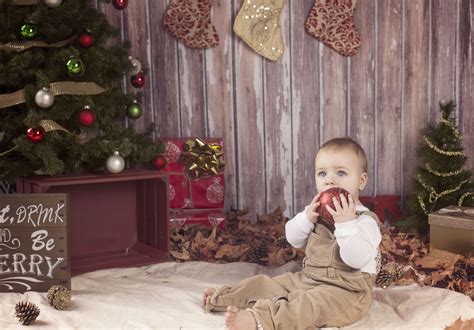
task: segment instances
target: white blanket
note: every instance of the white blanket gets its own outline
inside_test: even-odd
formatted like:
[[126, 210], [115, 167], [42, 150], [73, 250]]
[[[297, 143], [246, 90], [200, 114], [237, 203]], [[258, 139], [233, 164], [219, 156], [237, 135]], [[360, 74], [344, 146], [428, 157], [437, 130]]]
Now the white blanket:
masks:
[[[26, 329], [19, 324], [14, 314], [14, 306], [18, 301], [27, 300], [37, 304], [41, 312], [36, 322], [27, 329], [87, 329], [100, 328], [123, 329], [223, 329], [224, 313], [210, 314], [205, 313], [201, 306], [201, 295], [204, 288], [220, 284], [233, 283], [247, 277], [262, 273], [272, 276], [288, 271], [298, 270], [298, 265], [292, 262], [278, 268], [264, 267], [248, 263], [213, 264], [202, 262], [189, 262], [183, 263], [168, 262], [142, 267], [95, 271], [72, 278], [72, 288], [73, 302], [69, 310], [62, 311], [56, 310], [48, 305], [45, 293], [28, 292], [24, 294], [12, 293], [0, 293], [0, 329]], [[375, 299], [368, 317], [346, 328], [351, 329], [441, 329], [451, 324], [459, 317], [464, 320], [474, 318], [474, 304], [469, 297], [449, 290], [411, 285], [386, 289], [375, 289], [373, 294]]]

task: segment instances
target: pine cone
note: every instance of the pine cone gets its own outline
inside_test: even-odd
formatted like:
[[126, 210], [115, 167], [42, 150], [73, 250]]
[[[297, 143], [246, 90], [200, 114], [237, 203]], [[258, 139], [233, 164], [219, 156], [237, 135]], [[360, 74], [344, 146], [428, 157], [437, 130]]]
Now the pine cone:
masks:
[[15, 309], [15, 313], [19, 320], [23, 325], [28, 325], [32, 322], [36, 320], [36, 319], [40, 313], [40, 311], [38, 307], [34, 304], [29, 302], [20, 302], [16, 304]]
[[277, 246], [280, 248], [286, 248], [290, 247], [290, 245], [287, 240], [285, 236], [282, 236], [277, 238]]
[[266, 260], [263, 260], [269, 257], [268, 256], [268, 246], [266, 242], [262, 240], [262, 241], [251, 249], [249, 254], [248, 257], [248, 261], [254, 263], [256, 263], [264, 265], [266, 264]]
[[404, 275], [403, 266], [394, 262], [389, 262], [389, 263], [382, 265], [381, 269], [378, 273], [375, 280], [375, 285], [378, 287], [386, 288], [398, 280]]
[[60, 285], [55, 285], [57, 286], [52, 286], [48, 291], [47, 297], [48, 301], [49, 304], [53, 307], [59, 310], [63, 310], [69, 307], [71, 303], [71, 295], [69, 290], [65, 287]]
[[468, 279], [468, 275], [465, 269], [455, 269], [452, 274], [453, 278], [456, 280], [463, 280], [467, 281]]

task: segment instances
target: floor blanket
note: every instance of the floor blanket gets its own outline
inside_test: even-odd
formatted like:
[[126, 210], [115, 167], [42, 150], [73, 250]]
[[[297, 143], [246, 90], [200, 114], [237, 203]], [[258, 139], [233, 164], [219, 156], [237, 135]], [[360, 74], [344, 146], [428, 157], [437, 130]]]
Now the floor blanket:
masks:
[[[206, 314], [201, 305], [201, 297], [203, 289], [221, 284], [233, 283], [250, 276], [263, 273], [272, 276], [288, 271], [295, 271], [300, 268], [294, 261], [279, 267], [265, 267], [248, 263], [213, 264], [202, 262], [188, 262], [184, 263], [166, 262], [142, 267], [102, 270], [80, 275], [72, 278], [72, 290], [73, 302], [68, 310], [62, 311], [56, 310], [49, 306], [46, 297], [46, 293], [28, 292], [24, 294], [14, 293], [0, 293], [0, 329], [25, 329], [18, 321], [14, 314], [15, 303], [26, 299], [36, 304], [42, 310], [37, 321], [31, 324], [27, 329], [94, 329], [98, 328], [121, 329], [223, 329], [224, 313]], [[474, 318], [474, 304], [469, 297], [455, 292], [443, 289], [412, 285], [385, 289], [375, 288], [373, 294], [375, 299], [368, 316], [356, 323], [342, 329], [441, 329], [453, 323], [459, 316], [463, 320]]]

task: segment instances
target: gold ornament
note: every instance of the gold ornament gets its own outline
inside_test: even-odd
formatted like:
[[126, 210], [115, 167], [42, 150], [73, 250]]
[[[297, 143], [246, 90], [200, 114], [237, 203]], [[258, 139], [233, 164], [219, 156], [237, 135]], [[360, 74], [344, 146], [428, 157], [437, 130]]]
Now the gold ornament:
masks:
[[428, 213], [426, 209], [426, 206], [421, 196], [422, 195], [417, 195], [418, 202], [423, 211], [427, 216], [428, 214]]

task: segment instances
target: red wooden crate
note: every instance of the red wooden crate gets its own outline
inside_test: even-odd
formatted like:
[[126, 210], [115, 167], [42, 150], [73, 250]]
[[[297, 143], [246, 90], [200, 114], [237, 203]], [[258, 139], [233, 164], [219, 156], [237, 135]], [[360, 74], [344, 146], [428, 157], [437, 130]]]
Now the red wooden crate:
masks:
[[69, 224], [71, 267], [72, 275], [100, 269], [118, 267], [139, 266], [169, 259], [169, 222], [168, 177], [155, 171], [145, 170], [127, 170], [117, 174], [88, 174], [76, 176], [58, 176], [52, 177], [42, 176], [17, 179], [17, 193], [69, 193]]

